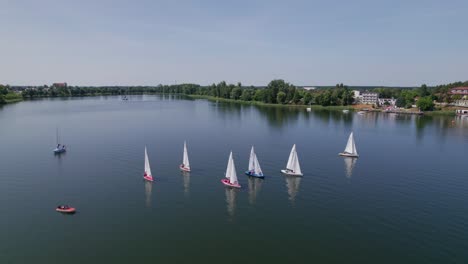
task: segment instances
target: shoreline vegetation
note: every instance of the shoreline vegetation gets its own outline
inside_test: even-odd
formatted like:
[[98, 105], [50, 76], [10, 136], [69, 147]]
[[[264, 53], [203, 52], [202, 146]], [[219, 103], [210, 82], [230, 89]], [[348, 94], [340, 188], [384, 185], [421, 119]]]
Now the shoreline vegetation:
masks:
[[236, 84], [228, 84], [224, 81], [207, 86], [203, 86], [196, 84], [184, 84], [149, 86], [113, 86], [89, 87], [61, 85], [26, 87], [13, 87], [0, 85], [0, 104], [12, 103], [27, 99], [50, 97], [73, 97], [121, 95], [156, 94], [178, 94], [187, 96], [194, 99], [206, 99], [212, 101], [232, 102], [252, 105], [297, 107], [318, 109], [341, 110], [345, 109], [352, 110], [382, 111], [381, 106], [371, 105], [356, 105], [353, 90], [365, 90], [378, 93], [381, 98], [395, 98], [397, 107], [403, 108], [402, 113], [415, 113], [414, 105], [426, 114], [433, 115], [456, 115], [451, 107], [442, 107], [434, 103], [449, 103], [459, 98], [454, 98], [448, 93], [451, 88], [461, 86], [468, 86], [468, 81], [430, 87], [423, 84], [419, 87], [408, 88], [396, 87], [351, 87], [341, 84], [325, 87], [316, 87], [309, 89], [295, 86], [282, 80], [273, 80], [266, 87], [243, 86], [240, 82]]

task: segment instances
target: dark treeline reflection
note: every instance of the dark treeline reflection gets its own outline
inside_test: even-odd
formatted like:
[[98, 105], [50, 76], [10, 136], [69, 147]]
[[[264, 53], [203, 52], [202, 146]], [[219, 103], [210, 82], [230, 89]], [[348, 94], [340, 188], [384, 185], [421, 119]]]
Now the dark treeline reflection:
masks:
[[352, 125], [354, 115], [351, 111], [351, 113], [344, 113], [340, 110], [334, 110], [320, 109], [318, 110], [314, 110], [308, 114], [313, 115], [316, 119], [317, 119], [328, 125], [331, 121], [334, 122], [342, 122], [345, 126], [349, 126]]
[[305, 111], [303, 108], [299, 109], [294, 107], [286, 107], [264, 106], [254, 106], [258, 111], [268, 122], [269, 126], [276, 128], [280, 128], [287, 125], [292, 125], [298, 122], [301, 116], [305, 116]]

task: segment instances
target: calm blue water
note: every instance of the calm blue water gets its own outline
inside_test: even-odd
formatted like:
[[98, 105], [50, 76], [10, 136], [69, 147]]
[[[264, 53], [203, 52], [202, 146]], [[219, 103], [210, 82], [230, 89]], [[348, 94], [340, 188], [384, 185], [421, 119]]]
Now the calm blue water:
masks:
[[[222, 261], [270, 263], [468, 263], [468, 169], [465, 161], [468, 156], [468, 118], [402, 116], [372, 113], [362, 116], [334, 111], [316, 111], [308, 113], [303, 109], [254, 106], [185, 99], [171, 96], [132, 96], [128, 102], [116, 97], [101, 97], [35, 100], [0, 107], [0, 263], [217, 263]], [[224, 175], [230, 149], [233, 153], [242, 190], [226, 189], [220, 182]], [[304, 177], [285, 177], [279, 171], [285, 167], [291, 146], [296, 144]], [[250, 148], [254, 145], [266, 179], [250, 179], [242, 173], [247, 169]], [[355, 161], [339, 157], [351, 130], [354, 134], [360, 158]], [[144, 145], [147, 146], [155, 182], [151, 184], [142, 181]], [[185, 176], [179, 172], [184, 140], [187, 142], [193, 172]], [[59, 156], [52, 155], [58, 126], [62, 142], [68, 146], [68, 152]], [[73, 216], [57, 214], [53, 208], [64, 203], [77, 207], [79, 212]]]

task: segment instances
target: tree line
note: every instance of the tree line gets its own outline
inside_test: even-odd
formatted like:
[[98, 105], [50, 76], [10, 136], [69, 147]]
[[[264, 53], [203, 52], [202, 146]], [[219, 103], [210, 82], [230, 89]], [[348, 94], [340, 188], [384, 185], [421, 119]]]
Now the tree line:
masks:
[[282, 104], [301, 105], [318, 104], [326, 106], [333, 105], [348, 105], [354, 103], [353, 93], [348, 87], [342, 84], [338, 84], [334, 87], [329, 89], [322, 89], [315, 91], [309, 91], [291, 84], [282, 80], [273, 80], [265, 87], [243, 86], [240, 82], [236, 84], [229, 84], [224, 81], [207, 86], [202, 86], [195, 84], [162, 85], [154, 86], [140, 86], [124, 87], [116, 86], [94, 87], [83, 87], [73, 86], [63, 87], [45, 86], [22, 89], [22, 96], [25, 98], [49, 97], [87, 96], [104, 95], [118, 95], [164, 93], [192, 95], [207, 96], [226, 99], [245, 101], [252, 101], [270, 104]]
[[[353, 104], [355, 101], [353, 89], [343, 84], [338, 84], [333, 87], [322, 87], [311, 90], [307, 90], [279, 79], [273, 80], [265, 87], [243, 86], [240, 82], [236, 84], [229, 84], [224, 81], [207, 86], [203, 86], [196, 84], [184, 84], [149, 86], [133, 86], [129, 87], [115, 86], [90, 87], [74, 86], [63, 87], [47, 86], [23, 89], [21, 94], [23, 98], [50, 97], [88, 96], [105, 95], [119, 95], [164, 93], [207, 96], [240, 101], [253, 102], [259, 102], [269, 104], [300, 105], [345, 106]], [[409, 88], [394, 88], [386, 87], [366, 89], [370, 91], [378, 93], [380, 98], [395, 98], [397, 107], [402, 107], [409, 108], [415, 104], [424, 111], [432, 110], [434, 107], [433, 101], [449, 103], [457, 99], [456, 96], [449, 95], [450, 88], [461, 86], [468, 86], [468, 81], [464, 82], [457, 82], [433, 87], [429, 87], [424, 84], [419, 87]]]

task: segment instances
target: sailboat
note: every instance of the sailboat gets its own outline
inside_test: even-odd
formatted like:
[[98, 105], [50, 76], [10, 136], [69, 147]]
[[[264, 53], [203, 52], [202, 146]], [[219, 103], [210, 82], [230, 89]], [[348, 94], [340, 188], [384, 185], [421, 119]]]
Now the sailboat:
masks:
[[249, 166], [248, 171], [245, 172], [246, 175], [263, 178], [264, 176], [262, 171], [253, 146], [252, 146], [250, 154], [249, 162]]
[[53, 148], [53, 152], [57, 154], [62, 153], [66, 151], [66, 149], [65, 145], [61, 145], [59, 142], [59, 138], [58, 127], [56, 130], [56, 140], [57, 146], [54, 150]]
[[152, 177], [149, 161], [146, 146], [145, 147], [145, 159], [144, 170], [144, 174], [143, 178], [148, 181], [152, 182], [153, 180], [153, 175]]
[[288, 161], [286, 167], [286, 169], [280, 171], [283, 173], [288, 175], [299, 176], [303, 176], [300, 166], [298, 156], [296, 149], [296, 145], [294, 144], [291, 150]]
[[179, 166], [181, 171], [189, 172], [191, 171], [190, 166], [188, 155], [186, 144], [185, 140], [184, 142], [183, 159], [183, 161], [181, 165]]
[[226, 171], [225, 178], [221, 180], [222, 183], [227, 186], [237, 188], [241, 188], [240, 183], [239, 185], [236, 171], [233, 158], [232, 152], [231, 150]]
[[344, 152], [338, 154], [341, 156], [352, 157], [359, 157], [355, 144], [353, 134], [353, 132], [351, 132], [350, 136], [349, 136], [347, 144], [345, 149]]

